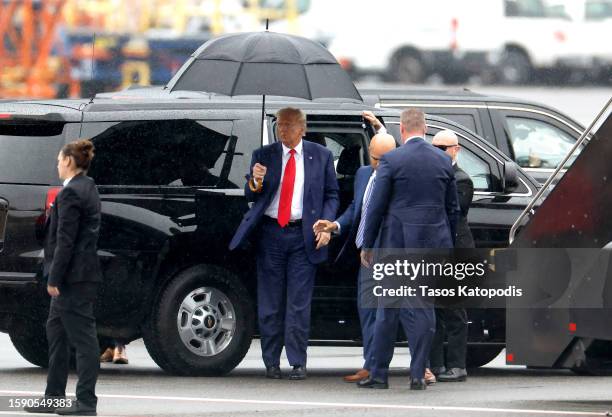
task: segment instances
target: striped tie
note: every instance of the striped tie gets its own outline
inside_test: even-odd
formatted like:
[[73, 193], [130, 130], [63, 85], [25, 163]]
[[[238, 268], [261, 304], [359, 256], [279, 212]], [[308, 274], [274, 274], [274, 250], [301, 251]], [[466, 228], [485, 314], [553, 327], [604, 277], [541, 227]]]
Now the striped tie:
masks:
[[362, 210], [361, 212], [361, 216], [358, 228], [355, 242], [358, 249], [362, 249], [361, 248], [363, 244], [365, 229], [365, 222], [370, 201], [375, 182], [376, 182], [376, 176], [374, 175], [372, 179], [368, 184], [365, 193]]

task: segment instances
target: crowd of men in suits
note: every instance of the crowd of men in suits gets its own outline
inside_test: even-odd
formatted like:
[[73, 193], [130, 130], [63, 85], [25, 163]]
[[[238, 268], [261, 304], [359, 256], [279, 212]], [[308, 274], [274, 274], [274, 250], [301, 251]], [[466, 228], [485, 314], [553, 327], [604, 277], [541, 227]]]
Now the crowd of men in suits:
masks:
[[[401, 146], [396, 148], [396, 142], [371, 112], [363, 115], [377, 131], [369, 146], [371, 164], [358, 169], [355, 177], [354, 200], [342, 215], [335, 219], [340, 204], [333, 154], [323, 146], [303, 140], [306, 130], [306, 116], [300, 109], [288, 107], [277, 112], [277, 135], [281, 141], [261, 148], [252, 155], [251, 171], [245, 190], [247, 199], [254, 204], [244, 217], [230, 244], [232, 250], [250, 239], [257, 243], [258, 315], [263, 359], [267, 378], [281, 379], [280, 358], [284, 346], [291, 369], [289, 380], [304, 380], [307, 376], [306, 367], [312, 297], [317, 266], [328, 258], [327, 246], [333, 233], [346, 239], [339, 258], [353, 249], [359, 251], [362, 266], [371, 267], [374, 248], [431, 248], [474, 247], [466, 218], [473, 192], [471, 180], [456, 164], [459, 147], [456, 135], [448, 130], [437, 133], [431, 145], [425, 141], [426, 126], [424, 115], [420, 110], [408, 109], [401, 114]], [[95, 154], [93, 144], [87, 139], [66, 144], [58, 155], [58, 174], [64, 185], [52, 206], [45, 227], [45, 275], [48, 280], [47, 290], [52, 299], [46, 328], [49, 345], [49, 369], [45, 396], [40, 403], [23, 408], [26, 412], [68, 415], [96, 415], [97, 403], [95, 388], [99, 367], [99, 351], [93, 307], [101, 275], [96, 250], [101, 218], [101, 203], [94, 181], [85, 175]], [[403, 326], [411, 350], [410, 389], [423, 389], [437, 377], [441, 381], [462, 381], [466, 379], [465, 362], [467, 331], [467, 317], [464, 309], [437, 309], [407, 304], [399, 308], [368, 308], [359, 304], [365, 359], [363, 369], [344, 379], [362, 388], [388, 388], [388, 372], [399, 324]], [[75, 402], [67, 401], [66, 391], [71, 346], [75, 347], [78, 376]], [[449, 341], [446, 356], [443, 344], [446, 335]]]
[[[423, 111], [408, 108], [401, 115], [400, 146], [371, 112], [364, 112], [364, 117], [377, 131], [369, 146], [370, 164], [356, 171], [353, 202], [338, 218], [339, 192], [332, 153], [323, 146], [303, 140], [306, 130], [306, 115], [297, 108], [283, 108], [277, 114], [277, 135], [280, 141], [263, 147], [253, 153], [248, 181], [245, 187], [246, 197], [253, 205], [244, 217], [231, 242], [230, 249], [234, 249], [250, 239], [257, 244], [258, 315], [263, 358], [267, 378], [281, 379], [280, 358], [283, 346], [292, 369], [287, 378], [294, 380], [305, 380], [311, 304], [317, 265], [327, 259], [327, 245], [332, 237], [346, 239], [338, 260], [348, 253], [358, 252], [363, 268], [371, 267], [374, 248], [437, 248], [474, 247], [467, 221], [467, 213], [472, 199], [473, 185], [468, 175], [456, 165], [460, 148], [456, 134], [450, 131], [439, 131], [431, 144], [424, 140], [427, 128]], [[388, 389], [388, 372], [399, 324], [403, 327], [411, 351], [410, 388], [420, 390], [437, 381], [466, 381], [466, 366], [467, 318], [465, 309], [435, 309], [430, 305], [404, 305], [400, 308], [368, 307], [359, 304], [364, 350], [364, 368], [344, 379], [362, 388]], [[443, 348], [448, 338], [448, 349]]]

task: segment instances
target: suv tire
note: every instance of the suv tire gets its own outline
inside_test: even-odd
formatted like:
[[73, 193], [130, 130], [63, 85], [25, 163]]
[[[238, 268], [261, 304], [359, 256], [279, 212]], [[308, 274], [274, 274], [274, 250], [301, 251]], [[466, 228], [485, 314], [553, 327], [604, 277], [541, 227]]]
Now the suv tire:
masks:
[[466, 368], [477, 368], [483, 366], [487, 364], [496, 358], [503, 349], [503, 346], [495, 345], [468, 345], [467, 349], [466, 362]]
[[419, 84], [423, 82], [426, 76], [424, 65], [418, 53], [414, 51], [401, 51], [393, 58], [391, 66], [391, 79], [397, 82], [407, 84]]
[[143, 333], [145, 345], [153, 360], [163, 369], [173, 374], [195, 376], [216, 376], [226, 374], [232, 370], [242, 361], [250, 346], [254, 330], [254, 311], [251, 297], [239, 279], [226, 270], [216, 266], [198, 265], [182, 271], [169, 281], [154, 304], [151, 314]]
[[532, 73], [532, 69], [531, 64], [527, 56], [523, 52], [515, 50], [506, 50], [503, 55], [499, 65], [498, 73], [499, 81], [504, 84], [511, 85], [519, 85], [528, 83], [531, 79]]
[[28, 322], [19, 319], [14, 322], [9, 330], [9, 336], [15, 348], [21, 356], [29, 362], [37, 366], [44, 368], [48, 367], [48, 344], [46, 336], [46, 331], [43, 320], [42, 324], [35, 322]]

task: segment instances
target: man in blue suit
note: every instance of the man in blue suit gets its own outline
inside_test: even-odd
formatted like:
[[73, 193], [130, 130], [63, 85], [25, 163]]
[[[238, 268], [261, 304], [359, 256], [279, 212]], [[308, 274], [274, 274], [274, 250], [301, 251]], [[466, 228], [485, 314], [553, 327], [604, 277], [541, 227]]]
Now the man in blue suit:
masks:
[[251, 170], [245, 190], [247, 200], [254, 204], [245, 215], [230, 244], [232, 250], [241, 245], [252, 236], [257, 243], [258, 313], [263, 360], [266, 367], [266, 378], [281, 379], [280, 356], [284, 345], [290, 366], [294, 367], [288, 378], [295, 380], [306, 379], [306, 353], [309, 335], [311, 302], [317, 265], [326, 260], [330, 234], [325, 232], [313, 233], [313, 225], [317, 219], [334, 220], [339, 205], [338, 186], [335, 173], [332, 153], [323, 146], [302, 140], [306, 130], [306, 116], [301, 110], [294, 108], [283, 108], [277, 114], [277, 131], [280, 142], [262, 147], [252, 154]]
[[[407, 248], [452, 248], [454, 244], [455, 229], [458, 213], [457, 192], [451, 158], [425, 141], [426, 124], [423, 112], [416, 109], [406, 109], [401, 116], [400, 132], [404, 145], [380, 158], [376, 181], [367, 213], [363, 244], [361, 255], [362, 265], [369, 268], [372, 263], [372, 248], [394, 249]], [[374, 337], [374, 363], [369, 378], [358, 383], [361, 388], [388, 388], [388, 368], [391, 361], [399, 323], [403, 326], [411, 352], [411, 389], [426, 389], [424, 377], [426, 364], [435, 330], [435, 314], [432, 306], [409, 304], [409, 306], [400, 308], [379, 308], [376, 319]]]
[[[339, 234], [346, 240], [336, 260], [338, 262], [347, 253], [361, 249], [363, 242], [363, 233], [359, 233], [365, 226], [365, 219], [363, 207], [365, 207], [372, 192], [378, 162], [383, 155], [396, 148], [395, 138], [386, 133], [379, 133], [372, 138], [369, 145], [370, 165], [361, 167], [356, 173], [354, 183], [354, 199], [344, 212], [336, 221], [320, 220], [315, 223], [314, 228], [315, 233], [323, 231]], [[358, 302], [358, 310], [362, 333], [364, 363], [363, 368], [352, 375], [344, 377], [345, 382], [357, 382], [368, 377], [371, 366], [373, 333], [376, 316], [376, 308], [364, 308]], [[358, 285], [358, 295], [361, 291]]]

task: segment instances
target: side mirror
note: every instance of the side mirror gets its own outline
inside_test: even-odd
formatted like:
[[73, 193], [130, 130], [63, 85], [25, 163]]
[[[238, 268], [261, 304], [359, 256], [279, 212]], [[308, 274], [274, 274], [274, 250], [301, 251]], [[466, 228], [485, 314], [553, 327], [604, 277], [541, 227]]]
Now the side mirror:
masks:
[[508, 194], [514, 192], [520, 185], [519, 181], [518, 168], [515, 162], [505, 161], [503, 168], [503, 181], [502, 185], [504, 193]]

